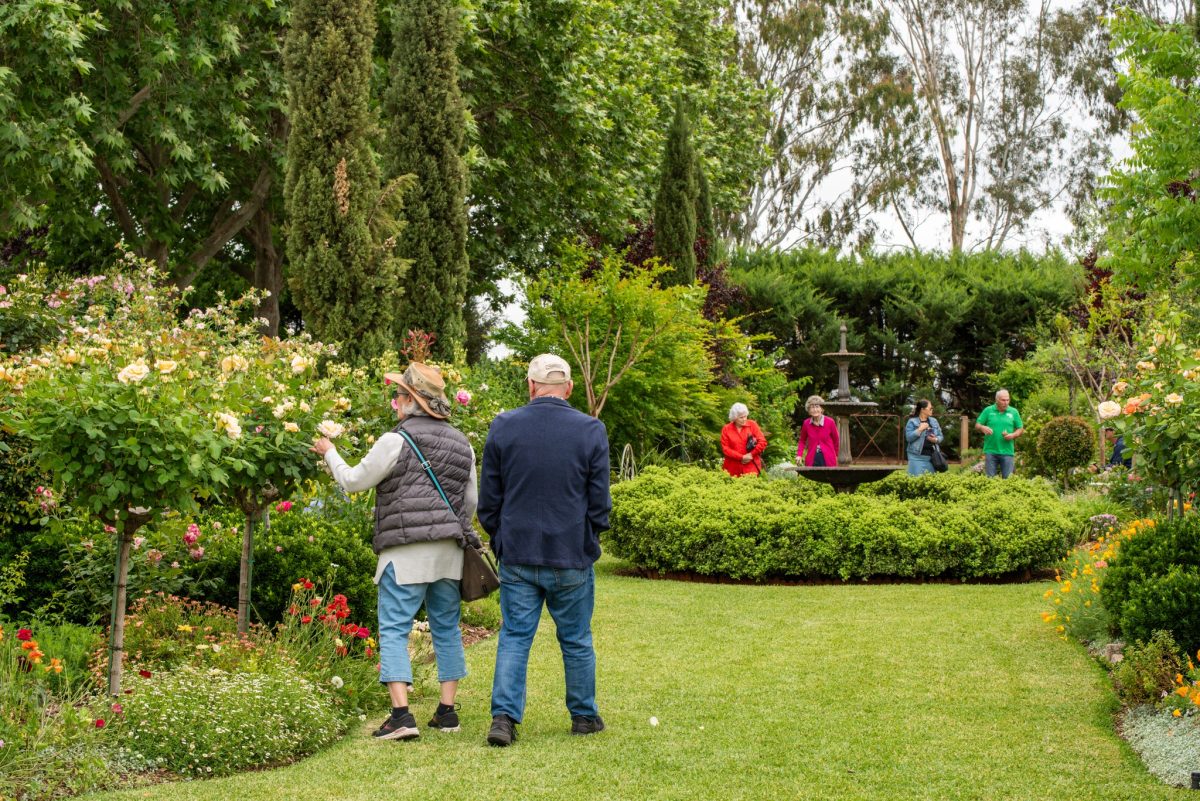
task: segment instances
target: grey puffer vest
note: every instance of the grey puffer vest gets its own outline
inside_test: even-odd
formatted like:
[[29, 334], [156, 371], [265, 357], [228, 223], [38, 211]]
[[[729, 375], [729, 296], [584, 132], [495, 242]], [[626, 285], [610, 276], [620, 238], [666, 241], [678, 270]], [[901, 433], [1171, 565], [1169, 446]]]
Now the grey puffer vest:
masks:
[[386, 548], [405, 544], [455, 538], [461, 546], [466, 544], [465, 532], [472, 530], [470, 518], [463, 515], [465, 493], [470, 474], [474, 469], [471, 446], [463, 434], [444, 421], [425, 416], [408, 417], [395, 428], [396, 433], [403, 430], [416, 442], [457, 513], [457, 517], [450, 511], [407, 442], [394, 469], [376, 488], [374, 550], [377, 554]]

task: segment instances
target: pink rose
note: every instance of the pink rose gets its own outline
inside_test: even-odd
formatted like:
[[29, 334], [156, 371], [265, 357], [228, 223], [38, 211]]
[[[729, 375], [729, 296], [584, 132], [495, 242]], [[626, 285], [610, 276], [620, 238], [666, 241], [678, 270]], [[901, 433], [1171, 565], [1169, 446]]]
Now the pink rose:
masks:
[[186, 545], [190, 546], [195, 544], [199, 539], [198, 535], [190, 531], [183, 536], [183, 540]]
[[132, 546], [135, 550], [140, 548], [145, 542], [145, 537], [139, 537], [135, 537], [132, 541]]
[[465, 390], [460, 390], [456, 393], [455, 398], [460, 405], [466, 406], [471, 402], [472, 398], [471, 393]]
[[203, 558], [205, 551], [204, 547], [202, 546], [196, 548], [189, 551], [189, 554], [194, 561], [198, 561]]
[[292, 508], [292, 502], [284, 500], [275, 505], [275, 511], [280, 513], [284, 513], [289, 512]]
[[276, 545], [275, 548], [276, 553], [281, 553], [283, 552], [283, 548], [284, 547]]

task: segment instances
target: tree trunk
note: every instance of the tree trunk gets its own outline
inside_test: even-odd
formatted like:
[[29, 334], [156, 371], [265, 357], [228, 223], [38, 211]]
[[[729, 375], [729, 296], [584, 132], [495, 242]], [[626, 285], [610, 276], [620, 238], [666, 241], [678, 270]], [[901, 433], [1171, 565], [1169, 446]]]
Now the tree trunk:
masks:
[[258, 289], [264, 289], [270, 293], [259, 306], [257, 316], [268, 321], [260, 330], [265, 336], [278, 337], [280, 320], [279, 297], [283, 287], [282, 264], [282, 255], [275, 246], [273, 239], [273, 216], [268, 204], [264, 204], [256, 213], [246, 230], [246, 235], [254, 250], [255, 262], [253, 286]]
[[129, 566], [129, 555], [134, 534], [148, 520], [148, 516], [141, 514], [131, 514], [126, 519], [121, 531], [116, 564], [114, 574], [114, 586], [110, 625], [111, 632], [109, 654], [109, 691], [112, 696], [120, 696], [123, 665], [125, 617], [127, 600], [127, 590]]
[[252, 581], [254, 515], [247, 510], [245, 517], [245, 528], [243, 537], [239, 576], [237, 615], [237, 629], [239, 634], [246, 634], [248, 630], [249, 618], [249, 605]]

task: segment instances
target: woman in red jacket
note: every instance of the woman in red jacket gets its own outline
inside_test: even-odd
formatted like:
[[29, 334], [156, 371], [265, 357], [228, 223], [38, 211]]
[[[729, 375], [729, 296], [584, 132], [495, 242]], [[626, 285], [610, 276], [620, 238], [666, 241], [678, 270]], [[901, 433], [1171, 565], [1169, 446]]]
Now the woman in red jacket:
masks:
[[761, 455], [768, 445], [765, 436], [757, 424], [748, 418], [748, 407], [742, 403], [734, 403], [729, 410], [729, 422], [721, 431], [721, 446], [724, 457], [723, 468], [733, 476], [761, 474], [762, 469]]

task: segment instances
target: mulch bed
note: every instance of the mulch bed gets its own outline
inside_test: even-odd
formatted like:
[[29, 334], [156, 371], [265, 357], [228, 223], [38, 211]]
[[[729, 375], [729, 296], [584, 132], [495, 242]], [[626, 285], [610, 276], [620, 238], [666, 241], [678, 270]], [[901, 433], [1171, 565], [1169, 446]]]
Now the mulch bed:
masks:
[[819, 577], [815, 578], [769, 577], [761, 579], [735, 579], [724, 576], [713, 576], [684, 571], [657, 571], [634, 567], [616, 569], [615, 574], [648, 579], [715, 584], [754, 585], [815, 586], [859, 584], [871, 585], [918, 584], [998, 584], [1025, 583], [1055, 578], [1055, 572], [1051, 569], [1017, 571], [996, 577], [984, 577], [965, 579], [954, 577], [913, 577], [881, 576], [864, 579], [841, 580], [837, 578]]

